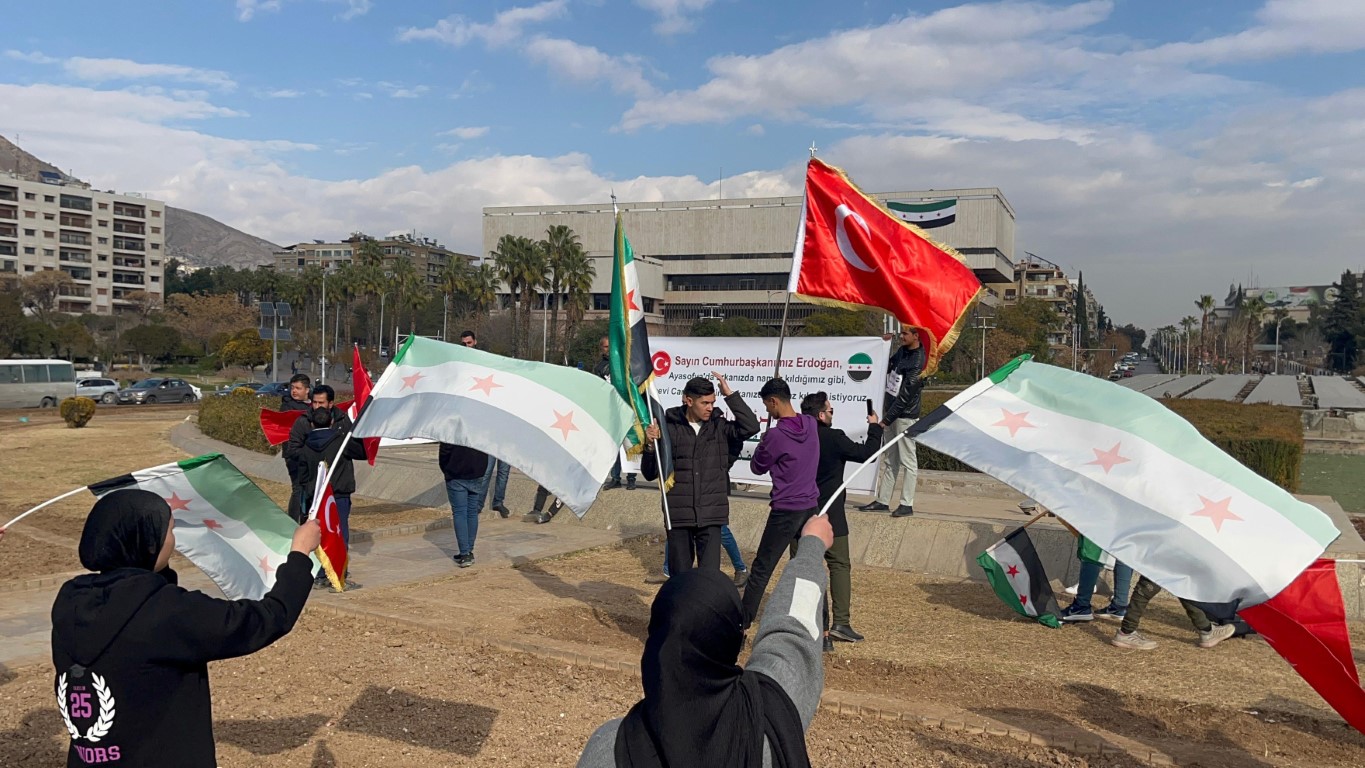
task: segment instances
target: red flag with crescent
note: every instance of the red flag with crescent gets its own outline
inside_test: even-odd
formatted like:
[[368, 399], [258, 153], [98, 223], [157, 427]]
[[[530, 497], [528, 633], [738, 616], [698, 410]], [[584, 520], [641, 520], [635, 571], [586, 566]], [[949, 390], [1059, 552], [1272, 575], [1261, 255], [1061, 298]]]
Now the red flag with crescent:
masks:
[[984, 289], [959, 252], [930, 240], [921, 229], [892, 214], [883, 204], [864, 193], [841, 170], [813, 157], [809, 162], [803, 207], [788, 290], [816, 303], [855, 309], [875, 308], [893, 316], [903, 324], [920, 329], [927, 356], [924, 376], [934, 372], [941, 358], [956, 341], [970, 309]]
[[333, 588], [339, 592], [344, 591], [345, 585], [344, 576], [347, 571], [348, 559], [348, 550], [342, 531], [339, 510], [330, 483], [324, 484], [328, 467], [326, 462], [319, 462], [315, 486], [316, 491], [309, 515], [318, 519], [321, 530], [321, 542], [316, 554]]
[[[372, 382], [368, 373], [365, 368], [357, 345], [353, 349], [353, 361], [352, 372], [354, 397], [352, 402], [342, 406], [346, 411], [353, 425], [358, 418], [359, 412], [368, 400], [372, 389]], [[367, 438], [362, 441], [365, 451], [368, 464], [374, 467], [381, 438]]]

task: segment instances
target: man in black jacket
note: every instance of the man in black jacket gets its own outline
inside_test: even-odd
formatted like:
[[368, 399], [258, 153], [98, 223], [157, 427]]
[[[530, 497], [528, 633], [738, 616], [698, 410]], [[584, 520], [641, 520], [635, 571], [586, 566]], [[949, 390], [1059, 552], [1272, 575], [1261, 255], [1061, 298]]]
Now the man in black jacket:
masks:
[[456, 535], [458, 551], [453, 558], [456, 565], [462, 568], [474, 565], [474, 548], [483, 496], [486, 490], [487, 474], [492, 461], [486, 453], [470, 447], [445, 443], [441, 443], [438, 456], [446, 487], [448, 500], [451, 506], [454, 530]]
[[[667, 535], [667, 560], [670, 574], [675, 576], [696, 567], [720, 570], [721, 528], [729, 523], [729, 491], [730, 442], [744, 440], [758, 432], [758, 419], [739, 394], [735, 394], [723, 374], [712, 371], [734, 419], [712, 418], [716, 397], [715, 386], [707, 379], [698, 376], [688, 381], [683, 390], [683, 405], [666, 410], [664, 421], [671, 440], [675, 483], [666, 496], [672, 526]], [[653, 442], [663, 436], [659, 424], [650, 424], [640, 470], [646, 480], [655, 481], [659, 473]]]
[[[280, 411], [303, 414], [310, 410], [310, 378], [303, 374], [296, 374], [290, 378], [289, 392], [281, 397]], [[287, 471], [291, 484], [291, 492], [286, 512], [297, 522], [303, 522], [307, 514], [302, 508], [302, 479], [297, 459], [286, 452], [284, 456]], [[299, 426], [296, 420], [295, 427]]]
[[[341, 411], [333, 408], [315, 407], [307, 416], [298, 420], [295, 425], [306, 423], [311, 426], [298, 453], [304, 475], [304, 514], [307, 515], [319, 490], [316, 486], [319, 463], [326, 461], [329, 466], [336, 465], [330, 480], [343, 540], [349, 549], [349, 516], [352, 506], [351, 497], [356, 487], [353, 460], [367, 458], [363, 444], [359, 439], [344, 440], [349, 427], [349, 419], [342, 423], [336, 421]], [[329, 585], [326, 575], [320, 570], [315, 580], [315, 587], [324, 588]], [[347, 579], [346, 584], [348, 589], [358, 588]], [[340, 452], [345, 441], [345, 453]], [[344, 580], [349, 573], [341, 575]]]
[[[841, 430], [832, 427], [834, 410], [824, 391], [805, 396], [800, 410], [817, 418], [820, 455], [816, 477], [819, 493], [819, 506], [822, 510], [844, 480], [846, 462], [862, 463], [868, 460], [880, 446], [883, 430], [875, 413], [868, 415], [868, 433], [864, 443], [855, 443]], [[849, 528], [845, 508], [846, 492], [841, 492], [826, 512], [834, 531], [833, 545], [824, 553], [830, 576], [830, 599], [833, 616], [832, 624], [825, 634], [824, 651], [833, 651], [831, 637], [848, 642], [859, 642], [865, 638], [851, 627], [850, 612], [851, 590], [851, 560], [848, 547]]]
[[[886, 430], [884, 436], [887, 441], [893, 440], [912, 426], [921, 414], [921, 394], [924, 383], [921, 375], [927, 359], [916, 329], [905, 325], [900, 332], [901, 347], [889, 358], [884, 403], [884, 415], [880, 423]], [[887, 511], [899, 475], [905, 475], [899, 504], [892, 513], [892, 517], [912, 516], [917, 479], [917, 459], [916, 446], [912, 438], [907, 437], [885, 453], [880, 464], [876, 500], [858, 508], [865, 511]]]

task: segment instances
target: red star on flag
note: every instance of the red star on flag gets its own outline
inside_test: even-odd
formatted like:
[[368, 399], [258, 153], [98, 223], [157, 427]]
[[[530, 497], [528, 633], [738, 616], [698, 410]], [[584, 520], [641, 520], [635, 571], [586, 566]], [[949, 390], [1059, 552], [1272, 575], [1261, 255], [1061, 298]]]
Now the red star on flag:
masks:
[[1008, 576], [1013, 577], [1017, 575], [1019, 571], [1018, 567], [1014, 565], [1010, 565], [1006, 572]]
[[187, 510], [190, 502], [190, 500], [180, 498], [177, 493], [173, 492], [172, 496], [165, 499], [167, 502], [172, 512], [179, 511], [183, 511]]
[[423, 374], [419, 371], [409, 376], [401, 377], [404, 383], [402, 388], [415, 388], [417, 381], [423, 378]]
[[215, 530], [223, 528], [223, 525], [214, 519], [210, 518], [205, 518], [203, 522], [205, 527], [211, 530]]
[[1112, 448], [1107, 451], [1103, 451], [1097, 448], [1092, 449], [1096, 457], [1095, 461], [1087, 462], [1087, 465], [1097, 465], [1103, 468], [1106, 475], [1110, 472], [1113, 467], [1119, 464], [1130, 462], [1132, 460], [1126, 457], [1122, 457], [1119, 453], [1121, 443], [1116, 443]]
[[1028, 599], [1026, 595], [1020, 594], [1019, 598], [1021, 605], [1027, 605]]
[[1198, 511], [1191, 513], [1191, 516], [1201, 516], [1209, 518], [1213, 523], [1216, 532], [1221, 532], [1221, 525], [1227, 521], [1244, 521], [1240, 517], [1233, 513], [1229, 509], [1231, 497], [1215, 502], [1203, 496], [1198, 495], [1203, 507]]
[[493, 381], [494, 374], [490, 373], [487, 377], [482, 378], [474, 377], [475, 383], [471, 386], [469, 391], [479, 390], [484, 392], [485, 396], [491, 396], [492, 389], [504, 386]]
[[641, 311], [641, 309], [635, 302], [634, 295], [635, 297], [636, 290], [632, 290], [627, 293], [626, 300], [628, 310]]
[[1026, 428], [1038, 428], [1027, 421], [1028, 412], [1021, 412], [1015, 413], [1001, 407], [1002, 415], [1002, 420], [992, 425], [1005, 427], [1009, 429], [1011, 438], [1015, 437], [1019, 429]]
[[259, 566], [265, 576], [269, 576], [271, 571], [275, 570], [274, 566], [271, 565], [267, 556], [262, 556], [259, 561]]
[[551, 429], [557, 429], [562, 431], [563, 437], [562, 439], [566, 441], [570, 431], [578, 431], [578, 427], [575, 426], [572, 420], [573, 412], [572, 410], [566, 414], [561, 414], [555, 409], [556, 421], [551, 425]]

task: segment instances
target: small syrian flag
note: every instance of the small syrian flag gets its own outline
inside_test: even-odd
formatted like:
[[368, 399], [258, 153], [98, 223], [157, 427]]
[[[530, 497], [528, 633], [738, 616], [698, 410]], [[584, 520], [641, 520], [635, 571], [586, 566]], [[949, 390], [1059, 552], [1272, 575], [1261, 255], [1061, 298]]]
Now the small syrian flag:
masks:
[[988, 580], [997, 595], [1019, 614], [1032, 618], [1049, 627], [1060, 628], [1059, 609], [1047, 575], [1026, 529], [1020, 527], [977, 557], [977, 561], [985, 571]]
[[88, 486], [88, 490], [98, 497], [120, 490], [137, 488], [160, 495], [170, 506], [175, 523], [176, 549], [210, 577], [229, 599], [261, 599], [274, 584], [276, 569], [288, 559], [297, 524], [222, 454], [209, 454], [126, 474]]
[[955, 223], [957, 199], [949, 199], [925, 203], [910, 203], [889, 201], [885, 204], [894, 214], [903, 220], [914, 224], [924, 229], [932, 229]]

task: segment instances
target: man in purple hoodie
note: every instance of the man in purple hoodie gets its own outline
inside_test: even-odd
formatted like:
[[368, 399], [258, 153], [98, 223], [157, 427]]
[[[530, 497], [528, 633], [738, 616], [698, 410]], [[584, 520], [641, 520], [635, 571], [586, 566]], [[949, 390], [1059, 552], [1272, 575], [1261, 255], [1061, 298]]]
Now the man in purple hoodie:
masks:
[[812, 416], [798, 412], [792, 407], [790, 387], [783, 379], [775, 378], [767, 382], [759, 392], [769, 417], [769, 427], [762, 437], [751, 460], [751, 471], [757, 475], [772, 474], [770, 512], [744, 591], [743, 604], [746, 629], [756, 616], [768, 582], [782, 553], [798, 537], [803, 525], [817, 510], [819, 491], [816, 479], [819, 455], [818, 421]]

